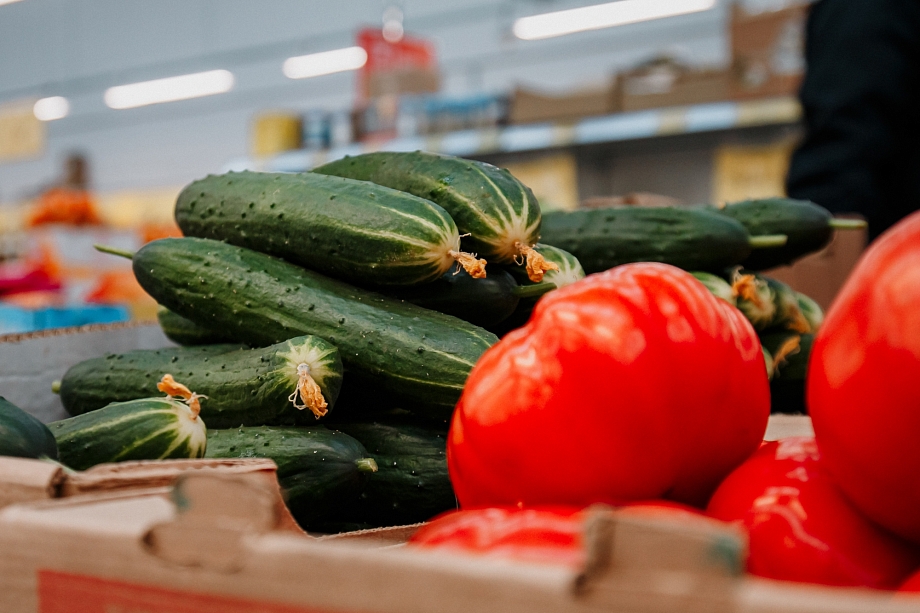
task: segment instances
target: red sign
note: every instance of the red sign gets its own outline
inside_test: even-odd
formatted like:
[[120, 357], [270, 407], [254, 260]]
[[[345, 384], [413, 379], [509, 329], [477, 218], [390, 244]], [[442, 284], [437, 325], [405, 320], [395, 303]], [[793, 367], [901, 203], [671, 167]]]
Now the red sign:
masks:
[[368, 98], [368, 82], [372, 74], [390, 72], [411, 69], [433, 70], [437, 67], [434, 47], [430, 41], [406, 36], [395, 42], [385, 40], [381, 29], [367, 28], [360, 31], [357, 36], [358, 45], [367, 52], [367, 62], [360, 71], [359, 86], [359, 92], [362, 98]]
[[329, 610], [270, 603], [262, 601], [197, 593], [184, 592], [105, 579], [46, 570], [38, 570], [38, 613], [333, 613]]

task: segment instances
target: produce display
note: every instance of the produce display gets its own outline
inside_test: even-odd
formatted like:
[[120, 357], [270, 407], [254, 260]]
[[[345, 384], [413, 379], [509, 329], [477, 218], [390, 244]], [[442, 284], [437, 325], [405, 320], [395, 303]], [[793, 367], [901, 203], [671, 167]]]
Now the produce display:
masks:
[[[137, 282], [160, 304], [159, 326], [179, 347], [114, 354], [74, 363], [55, 386], [71, 418], [45, 426], [0, 398], [0, 454], [54, 460], [73, 470], [132, 459], [191, 458], [271, 458], [292, 516], [308, 532], [327, 533], [428, 522], [409, 540], [412, 547], [582, 568], [588, 559], [583, 534], [588, 506], [606, 503], [622, 512], [682, 523], [732, 524], [750, 538], [749, 557], [737, 546], [729, 562], [751, 574], [794, 581], [895, 590], [920, 568], [920, 452], [914, 440], [920, 424], [913, 378], [919, 367], [920, 213], [898, 225], [871, 247], [825, 318], [820, 305], [762, 270], [795, 260], [826, 245], [834, 230], [858, 227], [861, 222], [837, 220], [816, 204], [779, 198], [697, 207], [616, 207], [542, 214], [533, 192], [504, 169], [460, 158], [417, 152], [368, 154], [337, 160], [306, 174], [228, 173], [195, 181], [182, 191], [174, 212], [185, 237], [154, 240], [133, 253], [99, 247], [130, 259]], [[815, 438], [763, 442], [770, 412], [806, 412], [814, 417]]]
[[545, 261], [533, 248], [541, 237], [541, 211], [532, 191], [507, 171], [485, 163], [443, 155], [417, 151], [404, 153], [382, 152], [351, 156], [316, 168], [312, 172], [367, 181], [426, 198], [442, 206], [456, 222], [468, 249], [494, 264], [523, 265], [532, 281], [539, 282], [546, 271], [554, 269], [553, 264]]
[[141, 350], [84, 361], [70, 368], [61, 381], [60, 392], [63, 405], [71, 415], [79, 415], [118, 402], [156, 394], [159, 378], [170, 373], [209, 399], [202, 406], [201, 417], [212, 427], [220, 428], [241, 425], [258, 425], [305, 422], [321, 417], [333, 408], [341, 385], [343, 369], [337, 348], [316, 336], [300, 336], [265, 348], [242, 349], [237, 345], [209, 345], [156, 350]]

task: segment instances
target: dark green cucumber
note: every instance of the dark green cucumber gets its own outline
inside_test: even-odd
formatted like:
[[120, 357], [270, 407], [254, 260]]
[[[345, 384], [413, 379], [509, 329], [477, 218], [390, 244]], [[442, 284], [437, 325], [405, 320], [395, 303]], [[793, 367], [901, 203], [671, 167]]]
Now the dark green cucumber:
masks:
[[56, 439], [60, 461], [71, 469], [84, 470], [101, 463], [135, 460], [184, 459], [204, 457], [206, 444], [206, 426], [195, 410], [179, 400], [163, 398], [148, 398], [113, 404], [85, 414], [49, 424], [49, 428]]
[[533, 192], [505, 170], [485, 163], [444, 155], [417, 151], [413, 152], [379, 152], [347, 157], [316, 168], [312, 172], [367, 181], [406, 192], [435, 202], [448, 211], [462, 234], [470, 234], [462, 240], [465, 248], [496, 264], [511, 264], [522, 254], [517, 242], [531, 248], [539, 239], [541, 212]]
[[375, 471], [377, 465], [360, 443], [346, 434], [320, 426], [307, 427], [258, 427], [208, 430], [207, 458], [270, 458], [278, 465], [277, 476], [287, 504], [293, 516], [304, 529], [311, 530], [317, 523], [342, 516], [358, 499], [365, 486], [367, 476]]
[[0, 396], [0, 456], [10, 456], [36, 459], [45, 457], [58, 460], [58, 450], [54, 436], [48, 428], [40, 421]]
[[800, 308], [797, 293], [785, 283], [770, 277], [746, 271], [734, 271], [733, 290], [737, 297], [736, 305], [758, 331], [777, 329], [789, 330], [798, 334], [808, 333], [813, 331], [809, 322]]
[[856, 228], [865, 226], [865, 222], [854, 220], [835, 220], [829, 211], [809, 201], [786, 198], [767, 198], [742, 201], [728, 204], [716, 212], [740, 222], [752, 236], [783, 234], [788, 237], [785, 245], [754, 250], [740, 263], [748, 270], [760, 271], [791, 263], [802, 256], [820, 250], [830, 242], [834, 228]]
[[140, 285], [157, 301], [185, 317], [209, 327], [223, 329], [243, 341], [259, 346], [306, 334], [320, 336], [339, 348], [350, 385], [360, 385], [393, 402], [452, 410], [474, 363], [498, 339], [488, 332], [459, 319], [347, 285], [264, 254], [206, 239], [174, 238], [154, 241], [141, 248], [133, 257], [133, 268]]
[[[209, 397], [202, 405], [201, 416], [212, 428], [312, 421], [333, 407], [342, 382], [342, 366], [337, 348], [316, 336], [300, 336], [268, 347], [256, 349], [240, 349], [238, 345], [205, 346], [155, 350], [140, 350], [87, 360], [70, 368], [61, 381], [61, 400], [70, 415], [79, 415], [114, 402], [150, 397], [158, 394], [157, 383], [167, 373], [193, 391]], [[307, 375], [319, 386], [327, 407], [314, 406], [315, 411], [298, 409], [288, 398], [297, 391], [300, 364], [305, 366]], [[295, 397], [298, 406], [306, 406], [301, 397]]]
[[454, 221], [444, 209], [430, 201], [368, 182], [310, 173], [290, 174], [241, 172], [209, 177], [193, 182], [181, 192], [175, 208], [176, 221], [185, 235], [219, 240], [273, 255], [333, 277], [362, 285], [412, 285], [433, 281], [445, 273], [460, 255], [460, 236]]
[[[547, 271], [539, 284], [532, 282], [522, 268], [513, 266], [506, 268], [525, 291], [529, 288], [549, 285], [551, 289], [556, 289], [573, 283], [585, 277], [585, 273], [578, 259], [570, 253], [554, 246], [539, 243], [533, 247], [546, 261], [556, 265], [557, 269]], [[541, 295], [522, 297], [513, 313], [504, 320], [486, 327], [499, 335], [503, 335], [509, 331], [523, 326], [528, 320]]]
[[799, 335], [790, 331], [779, 331], [763, 334], [761, 338], [762, 345], [774, 356], [774, 373], [770, 383], [771, 391], [771, 412], [776, 413], [807, 413], [807, 406], [805, 400], [805, 385], [808, 363], [814, 338], [814, 334], [805, 334]]
[[[463, 270], [447, 273], [433, 283], [387, 292], [395, 297], [419, 306], [457, 317], [476, 325], [486, 327], [501, 322], [513, 313], [521, 300], [520, 296], [528, 292], [537, 293], [541, 290], [522, 289], [509, 273], [496, 267], [491, 269], [487, 278], [475, 279]], [[548, 291], [548, 284], [543, 291]]]
[[184, 346], [207, 345], [233, 342], [233, 339], [218, 331], [207, 329], [161, 306], [157, 312], [157, 319], [166, 337], [178, 344]]
[[439, 513], [457, 508], [457, 503], [449, 478], [446, 459], [447, 424], [424, 422], [408, 417], [388, 417], [372, 421], [344, 423], [333, 426], [362, 443], [377, 463], [379, 470], [368, 477], [367, 486], [355, 505], [351, 506], [343, 516], [345, 520], [374, 527], [412, 524], [428, 520]]
[[742, 224], [716, 212], [700, 209], [668, 207], [654, 208], [633, 207], [605, 208], [547, 212], [543, 217], [542, 241], [568, 251], [576, 257], [587, 273], [600, 272], [621, 264], [644, 261], [663, 262], [688, 270], [717, 271], [738, 264], [750, 255], [752, 248], [750, 237]]
[[818, 329], [823, 322], [824, 318], [824, 312], [818, 303], [810, 297], [800, 292], [795, 292], [799, 307], [805, 319], [808, 323], [812, 333], [816, 333]]
[[733, 306], [737, 306], [737, 297], [730, 283], [718, 275], [711, 273], [698, 271], [690, 273], [698, 280], [715, 296]]

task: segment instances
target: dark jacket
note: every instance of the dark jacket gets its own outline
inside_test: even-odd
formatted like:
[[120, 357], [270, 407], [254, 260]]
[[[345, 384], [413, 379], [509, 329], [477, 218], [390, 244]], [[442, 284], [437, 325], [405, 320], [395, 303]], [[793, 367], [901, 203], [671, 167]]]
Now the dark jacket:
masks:
[[806, 30], [806, 75], [800, 92], [806, 131], [804, 140], [793, 156], [787, 180], [787, 191], [791, 197], [809, 199], [836, 213], [859, 212], [868, 220], [871, 239], [906, 215], [920, 208], [920, 0], [820, 0], [812, 7]]

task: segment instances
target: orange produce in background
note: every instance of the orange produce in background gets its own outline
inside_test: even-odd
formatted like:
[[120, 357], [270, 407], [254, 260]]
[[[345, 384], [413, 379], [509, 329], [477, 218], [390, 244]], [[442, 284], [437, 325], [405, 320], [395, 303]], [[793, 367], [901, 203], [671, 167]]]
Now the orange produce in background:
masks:
[[33, 227], [46, 224], [57, 223], [75, 225], [102, 225], [102, 221], [97, 211], [96, 206], [89, 192], [84, 190], [65, 187], [57, 187], [48, 190], [41, 195], [27, 219], [27, 227]]

